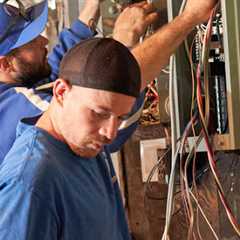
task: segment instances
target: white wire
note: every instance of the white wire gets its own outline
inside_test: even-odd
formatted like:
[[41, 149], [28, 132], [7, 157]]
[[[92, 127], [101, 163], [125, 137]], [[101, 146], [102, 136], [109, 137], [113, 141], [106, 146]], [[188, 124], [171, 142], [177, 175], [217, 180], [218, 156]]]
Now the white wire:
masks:
[[188, 0], [183, 0], [179, 11], [179, 15], [182, 13], [186, 5], [187, 1]]
[[[171, 124], [171, 133], [172, 149], [172, 153], [171, 170], [168, 188], [167, 204], [166, 209], [166, 220], [165, 224], [164, 233], [162, 237], [162, 240], [167, 240], [168, 238], [168, 232], [170, 224], [173, 206], [174, 186], [175, 175], [176, 169], [176, 164], [178, 155], [178, 151], [177, 150], [176, 152], [177, 145], [176, 147], [177, 137], [176, 128], [175, 124]], [[169, 80], [170, 78], [169, 87], [170, 111], [171, 123], [175, 123], [174, 122], [176, 115], [174, 104], [174, 80], [173, 82], [174, 74], [174, 69], [175, 57], [171, 55], [170, 62], [170, 69]], [[180, 143], [178, 146], [178, 150], [179, 150], [180, 146]]]
[[169, 74], [170, 73], [169, 70], [165, 69], [162, 69], [161, 71], [166, 74]]
[[208, 219], [203, 210], [201, 206], [191, 190], [189, 188], [189, 193], [190, 193], [192, 197], [200, 211], [203, 217], [208, 225], [214, 236], [216, 240], [220, 240], [219, 239], [216, 233]]
[[[169, 238], [168, 233], [170, 225], [173, 210], [174, 192], [174, 183], [176, 172], [176, 165], [178, 154], [181, 144], [177, 144], [177, 131], [176, 127], [174, 123], [176, 118], [176, 110], [174, 106], [174, 87], [175, 89], [173, 78], [174, 80], [175, 63], [175, 59], [174, 55], [170, 57], [170, 61], [169, 88], [170, 109], [171, 125], [171, 133], [172, 155], [171, 166], [171, 170], [168, 188], [167, 204], [166, 209], [166, 219], [163, 236], [162, 235], [162, 240], [168, 240]], [[186, 4], [186, 0], [183, 0], [180, 9], [179, 13], [180, 15], [183, 11]]]

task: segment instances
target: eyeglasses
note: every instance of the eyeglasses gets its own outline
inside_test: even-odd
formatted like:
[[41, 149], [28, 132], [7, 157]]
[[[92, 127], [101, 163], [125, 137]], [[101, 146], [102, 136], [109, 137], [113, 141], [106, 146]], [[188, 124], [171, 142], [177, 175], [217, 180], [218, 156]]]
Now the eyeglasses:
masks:
[[7, 2], [10, 0], [6, 0], [1, 4], [3, 4], [3, 8], [7, 15], [12, 16], [13, 18], [9, 25], [7, 27], [5, 31], [0, 38], [0, 43], [4, 41], [8, 35], [11, 30], [22, 17], [25, 21], [31, 21], [31, 11], [25, 9], [24, 5], [23, 4], [20, 0], [15, 0], [18, 5], [18, 8], [15, 7], [7, 4]]

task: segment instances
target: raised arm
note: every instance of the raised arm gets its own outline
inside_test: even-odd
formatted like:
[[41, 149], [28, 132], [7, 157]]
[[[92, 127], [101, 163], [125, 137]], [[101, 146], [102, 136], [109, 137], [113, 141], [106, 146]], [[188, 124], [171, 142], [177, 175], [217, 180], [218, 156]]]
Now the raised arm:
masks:
[[83, 40], [93, 37], [95, 33], [91, 31], [91, 30], [88, 25], [91, 19], [97, 22], [99, 17], [99, 8], [101, 0], [85, 0], [84, 6], [83, 7], [79, 15], [78, 19], [75, 20], [72, 25], [69, 29], [65, 29], [61, 32], [59, 36], [59, 40], [57, 44], [52, 51], [49, 56], [48, 61], [51, 66], [52, 70], [52, 73], [50, 77], [51, 81], [53, 81], [57, 78], [59, 69], [59, 65], [65, 53], [76, 44]]
[[176, 17], [173, 21], [163, 27], [150, 37], [141, 44], [137, 45], [132, 51], [138, 62], [141, 68], [142, 80], [142, 88], [145, 88], [147, 81], [155, 78], [159, 74], [161, 70], [168, 62], [170, 57], [177, 48], [183, 41], [195, 26], [206, 20], [209, 16], [213, 7], [214, 7], [217, 1], [215, 0], [188, 0], [186, 7], [184, 11], [181, 15]]
[[[54, 81], [58, 74], [59, 65], [62, 58], [65, 53], [76, 44], [81, 41], [94, 36], [94, 34], [89, 27], [90, 20], [94, 20], [94, 22], [97, 22], [99, 17], [99, 10], [100, 4], [103, 0], [86, 0], [82, 10], [79, 16], [78, 20], [73, 23], [70, 29], [64, 29], [61, 33], [59, 37], [59, 43], [55, 47], [52, 52], [49, 56], [49, 62], [52, 68], [51, 80]], [[117, 40], [122, 43], [128, 47], [132, 47], [136, 45], [140, 38], [145, 32], [147, 27], [151, 24], [157, 20], [158, 16], [152, 4], [147, 4], [145, 0], [142, 2], [130, 5], [122, 12], [116, 21], [113, 34], [113, 38]]]
[[[156, 9], [154, 9], [153, 5], [146, 3], [146, 1], [130, 5], [120, 14], [116, 22], [113, 34], [113, 38], [119, 41], [124, 44], [128, 47], [133, 47], [138, 41], [139, 43], [140, 38], [145, 32], [148, 26], [157, 20], [159, 16], [156, 12]], [[127, 140], [133, 133], [137, 127], [139, 118], [140, 116], [144, 101], [145, 92], [142, 92], [140, 97], [136, 101], [132, 109], [131, 117], [123, 122], [120, 127], [116, 138], [111, 145], [108, 146], [110, 152], [114, 152], [118, 151]]]

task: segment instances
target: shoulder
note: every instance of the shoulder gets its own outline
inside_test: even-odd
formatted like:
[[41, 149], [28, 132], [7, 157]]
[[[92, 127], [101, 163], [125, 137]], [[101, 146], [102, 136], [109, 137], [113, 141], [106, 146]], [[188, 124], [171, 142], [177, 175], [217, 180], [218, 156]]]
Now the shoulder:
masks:
[[13, 146], [6, 156], [0, 167], [0, 182], [11, 180], [19, 180], [25, 169], [26, 165], [30, 163], [29, 159], [31, 158], [34, 144], [36, 139], [36, 135], [32, 129], [28, 129], [20, 136], [22, 137], [17, 138]]
[[57, 165], [55, 161], [51, 161], [55, 154], [55, 153], [51, 145], [47, 140], [36, 127], [32, 126], [24, 131], [16, 140], [13, 146], [5, 158], [0, 168], [0, 184], [7, 181], [21, 182], [21, 183], [30, 187], [34, 187], [38, 184], [44, 182], [48, 187], [50, 178], [55, 178], [57, 174]]
[[52, 96], [49, 94], [43, 91], [36, 91], [35, 89], [31, 88], [19, 87], [15, 87], [14, 90], [16, 94], [15, 93], [15, 97], [21, 98], [21, 96], [24, 102], [25, 100], [25, 104], [31, 105], [41, 111], [45, 111], [47, 110]]
[[[45, 111], [47, 109], [52, 96], [50, 94], [43, 91], [37, 91], [33, 88], [28, 88], [15, 84], [0, 84], [0, 94], [1, 106], [5, 106], [4, 105], [6, 102], [8, 106], [15, 106], [20, 104], [25, 107], [30, 108], [36, 108], [41, 111]], [[18, 109], [20, 110], [25, 108], [23, 107]], [[25, 109], [26, 112], [26, 108]]]
[[51, 95], [44, 93], [35, 91], [34, 89], [30, 89], [23, 87], [7, 87], [4, 91], [0, 92], [0, 122], [3, 129], [3, 133], [10, 134], [10, 132], [13, 136], [17, 124], [22, 118], [35, 116], [47, 110], [49, 105], [49, 102], [51, 98]]

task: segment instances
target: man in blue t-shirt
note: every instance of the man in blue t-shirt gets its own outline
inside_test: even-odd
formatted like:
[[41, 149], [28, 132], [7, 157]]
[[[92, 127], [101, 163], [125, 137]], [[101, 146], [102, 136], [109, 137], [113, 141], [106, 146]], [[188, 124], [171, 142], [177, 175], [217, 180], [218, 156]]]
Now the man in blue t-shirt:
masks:
[[[58, 74], [59, 63], [66, 52], [77, 43], [85, 39], [93, 37], [95, 33], [88, 25], [89, 20], [97, 22], [99, 14], [98, 13], [101, 0], [96, 0], [86, 1], [78, 19], [74, 21], [69, 29], [64, 29], [60, 34], [58, 43], [54, 48], [47, 59], [47, 55], [46, 47], [48, 40], [39, 34], [42, 32], [45, 27], [47, 19], [47, 0], [32, 0], [20, 2], [14, 1], [8, 1], [0, 4], [0, 125], [1, 129], [0, 142], [0, 164], [11, 147], [16, 137], [16, 128], [18, 121], [25, 117], [30, 117], [39, 114], [47, 109], [51, 98], [51, 94], [26, 87], [31, 86], [45, 77], [49, 77], [48, 81], [54, 81]], [[146, 3], [140, 3], [128, 8], [115, 26], [114, 35], [113, 37], [130, 47], [137, 41], [148, 25], [152, 23], [157, 17], [152, 6]], [[124, 131], [119, 131], [119, 137], [123, 143], [129, 134]], [[127, 125], [130, 131], [136, 127], [137, 117]], [[143, 96], [137, 102], [133, 111], [139, 110], [143, 101]], [[113, 143], [112, 148], [113, 151], [118, 150]], [[143, 13], [143, 8], [149, 10]]]
[[133, 105], [140, 93], [141, 84], [140, 69], [136, 60], [127, 48], [120, 43], [109, 38], [92, 38], [76, 45], [64, 56], [60, 68], [59, 78], [54, 82], [52, 99], [48, 110], [40, 116], [22, 121], [18, 127], [18, 137], [2, 164], [0, 172], [0, 210], [1, 214], [0, 223], [0, 239], [14, 239], [55, 240], [59, 239], [104, 240], [126, 240], [130, 238], [117, 182], [110, 158], [108, 146], [115, 138], [121, 122], [128, 117]]

